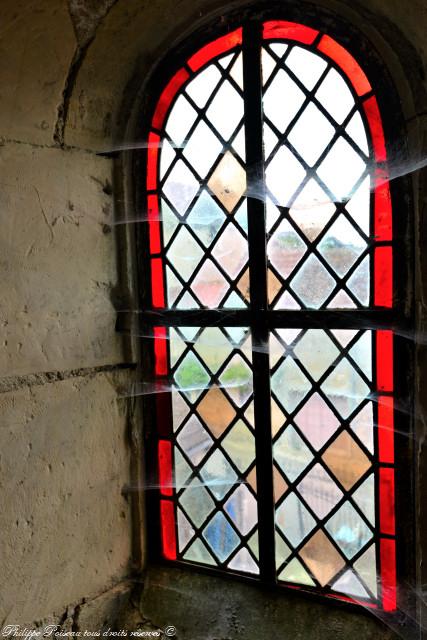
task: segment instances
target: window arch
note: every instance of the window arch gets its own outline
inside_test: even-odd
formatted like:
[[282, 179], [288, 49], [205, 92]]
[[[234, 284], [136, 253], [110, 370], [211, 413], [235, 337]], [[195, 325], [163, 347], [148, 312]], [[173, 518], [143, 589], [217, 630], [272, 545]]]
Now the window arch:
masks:
[[393, 299], [392, 206], [387, 169], [387, 150], [377, 98], [365, 70], [337, 40], [321, 30], [295, 22], [258, 19], [205, 43], [170, 72], [151, 111], [145, 169], [148, 233], [142, 248], [145, 258], [145, 329], [154, 336], [153, 371], [161, 391], [148, 408], [156, 418], [153, 445], [159, 488], [153, 509], [159, 514], [160, 556], [169, 561], [198, 565], [393, 611], [396, 607], [396, 545], [395, 540], [393, 319], [400, 313]]

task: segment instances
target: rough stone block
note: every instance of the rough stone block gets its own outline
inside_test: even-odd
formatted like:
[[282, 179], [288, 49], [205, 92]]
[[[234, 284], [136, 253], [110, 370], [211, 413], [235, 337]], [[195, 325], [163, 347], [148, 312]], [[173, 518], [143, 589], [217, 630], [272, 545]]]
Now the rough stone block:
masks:
[[41, 144], [52, 144], [56, 121], [68, 72], [76, 46], [76, 42], [72, 24], [65, 0], [2, 0], [0, 11], [0, 76], [2, 80], [0, 86], [0, 135], [6, 138]]
[[0, 620], [10, 624], [25, 624], [64, 612], [71, 603], [78, 603], [104, 592], [127, 576], [130, 564], [131, 544], [129, 504], [122, 494], [123, 486], [129, 483], [129, 451], [126, 440], [126, 421], [121, 400], [117, 399], [117, 386], [124, 384], [128, 374], [124, 371], [120, 373], [78, 377], [0, 394], [1, 433], [0, 438], [0, 474], [2, 489], [2, 507], [0, 511], [0, 529], [2, 533], [2, 553], [0, 557], [0, 573], [3, 585], [0, 606]]
[[2, 230], [0, 237], [0, 377], [44, 371], [63, 370], [123, 362], [122, 339], [115, 331], [116, 314], [110, 299], [118, 281], [114, 234], [108, 224], [112, 218], [111, 171], [110, 161], [85, 152], [72, 151], [8, 144], [0, 148], [0, 222]]

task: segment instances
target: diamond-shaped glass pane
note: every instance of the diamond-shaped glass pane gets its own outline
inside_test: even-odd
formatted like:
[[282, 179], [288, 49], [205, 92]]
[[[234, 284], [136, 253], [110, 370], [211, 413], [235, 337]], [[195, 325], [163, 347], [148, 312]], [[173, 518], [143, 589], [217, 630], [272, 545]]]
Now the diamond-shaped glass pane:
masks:
[[288, 545], [284, 541], [280, 534], [276, 529], [275, 536], [275, 542], [276, 564], [277, 569], [282, 565], [284, 561], [286, 561], [292, 552]]
[[340, 424], [335, 415], [318, 393], [314, 393], [307, 401], [295, 417], [294, 421], [297, 426], [302, 432], [313, 447], [318, 450], [326, 443], [337, 429]]
[[218, 92], [214, 98], [206, 113], [207, 117], [215, 128], [227, 142], [243, 117], [243, 99], [233, 87], [229, 81], [225, 80]]
[[326, 536], [322, 531], [318, 531], [314, 535], [304, 546], [300, 552], [301, 557], [309, 568], [313, 575], [319, 582], [323, 586], [331, 582], [332, 578], [345, 566], [345, 560], [333, 546]]
[[295, 116], [305, 100], [305, 94], [300, 90], [296, 84], [283, 69], [280, 69], [270, 84], [263, 97], [264, 112], [266, 117], [271, 121], [280, 132], [284, 132], [287, 127]]
[[224, 214], [215, 201], [204, 191], [197, 200], [186, 220], [187, 224], [192, 228], [199, 240], [201, 240], [206, 247], [210, 246], [223, 222], [224, 222]]
[[315, 521], [303, 504], [294, 493], [291, 493], [282, 503], [276, 512], [276, 522], [281, 531], [286, 537], [289, 542], [295, 547], [299, 545], [306, 536], [311, 532], [315, 525]]
[[199, 414], [207, 425], [212, 434], [218, 439], [235, 417], [236, 413], [230, 402], [219, 388], [212, 387], [207, 393], [200, 402], [197, 408]]
[[272, 376], [271, 381], [271, 388], [274, 393], [287, 412], [292, 412], [303, 399], [311, 388], [311, 384], [293, 359], [289, 355], [282, 363]]
[[238, 155], [243, 162], [246, 157], [245, 142], [245, 136], [244, 129], [242, 126], [239, 131], [233, 140], [232, 145], [233, 149]]
[[301, 191], [293, 203], [289, 213], [292, 218], [298, 225], [304, 235], [311, 241], [315, 240], [336, 210], [336, 206], [319, 186], [315, 180], [310, 179]]
[[348, 432], [343, 432], [337, 437], [327, 449], [322, 457], [324, 461], [337, 479], [341, 482], [345, 489], [350, 490], [353, 486], [371, 466], [371, 464], [368, 458]]
[[217, 564], [212, 555], [210, 554], [202, 540], [198, 538], [192, 544], [184, 555], [184, 559], [187, 560], [203, 564], [213, 565]]
[[243, 238], [242, 234], [236, 229], [234, 225], [229, 224], [224, 231], [217, 242], [212, 252], [214, 257], [231, 278], [234, 279], [239, 273], [248, 260], [248, 254], [247, 241]]
[[176, 308], [179, 309], [192, 309], [197, 308], [200, 306], [196, 301], [194, 297], [187, 291], [180, 297], [179, 301], [176, 302]]
[[279, 501], [282, 496], [287, 490], [288, 486], [282, 475], [274, 464], [273, 471], [273, 478], [274, 494], [275, 502]]
[[[174, 378], [180, 389], [182, 389], [190, 399], [192, 399], [200, 394], [201, 390], [207, 386], [210, 380], [210, 377], [207, 372], [198, 359], [191, 351], [185, 357], [175, 372]], [[193, 391], [196, 393], [191, 393]]]
[[301, 183], [305, 176], [305, 170], [301, 164], [287, 147], [281, 146], [267, 166], [266, 171], [266, 185], [276, 199], [279, 205], [288, 206], [292, 197]]
[[327, 515], [343, 496], [342, 492], [320, 464], [316, 464], [303, 478], [297, 487], [298, 491], [317, 516], [322, 519]]
[[203, 532], [203, 536], [208, 543], [210, 547], [221, 562], [225, 561], [240, 542], [240, 538], [222, 513], [218, 512], [205, 528]]
[[166, 126], [166, 133], [170, 136], [177, 147], [181, 146], [189, 130], [196, 119], [197, 113], [184, 96], [180, 94], [168, 118]]
[[185, 227], [182, 227], [176, 236], [169, 249], [167, 252], [167, 258], [181, 277], [185, 280], [189, 279], [197, 266], [204, 252]]
[[305, 570], [300, 561], [295, 558], [293, 558], [285, 567], [280, 573], [278, 577], [281, 581], [289, 582], [294, 583], [301, 584], [314, 587], [315, 583], [306, 570]]
[[237, 553], [229, 563], [228, 566], [232, 570], [245, 572], [255, 574], [259, 574], [259, 568], [246, 548], [243, 548]]
[[255, 442], [254, 437], [247, 426], [240, 420], [233, 426], [233, 427], [221, 443], [223, 448], [241, 473], [244, 473], [253, 462], [255, 457]]
[[274, 232], [269, 240], [267, 250], [269, 260], [277, 270], [282, 278], [287, 278], [292, 272], [301, 259], [306, 250], [306, 245], [298, 234], [293, 228], [288, 221], [284, 220]]
[[215, 65], [212, 64], [196, 75], [192, 81], [186, 86], [186, 92], [199, 108], [203, 108], [207, 102], [218, 83], [221, 78], [221, 74]]
[[345, 291], [341, 290], [335, 295], [331, 301], [327, 306], [327, 308], [334, 309], [338, 308], [341, 309], [356, 308], [356, 306], [352, 300], [349, 296]]
[[356, 297], [362, 305], [367, 306], [369, 303], [370, 284], [369, 275], [370, 271], [369, 262], [369, 258], [367, 255], [348, 280], [347, 285], [349, 289]]
[[200, 122], [195, 129], [185, 147], [184, 155], [200, 177], [204, 179], [222, 149], [222, 145], [218, 139], [204, 122]]
[[375, 523], [375, 486], [373, 473], [372, 473], [352, 495], [353, 499], [373, 526]]
[[368, 331], [362, 333], [360, 337], [350, 351], [349, 354], [359, 367], [359, 368], [369, 380], [372, 376], [372, 333]]
[[195, 531], [181, 510], [182, 509], [177, 508], [178, 539], [179, 548], [180, 552], [185, 548], [194, 535]]
[[226, 392], [234, 401], [238, 406], [242, 406], [250, 396], [252, 392], [252, 372], [241, 356], [236, 354], [230, 361], [224, 370], [220, 377], [220, 381], [224, 387]]
[[161, 152], [160, 157], [160, 179], [162, 180], [169, 167], [175, 158], [176, 154], [174, 149], [167, 139], [165, 139], [162, 144]]
[[360, 235], [342, 214], [333, 224], [322, 239], [318, 247], [319, 251], [340, 277], [344, 276], [366, 247], [366, 243]]
[[208, 459], [204, 465], [200, 473], [205, 483], [217, 499], [221, 499], [229, 492], [236, 481], [237, 475], [223, 454], [217, 449]]
[[320, 156], [325, 150], [334, 135], [335, 131], [331, 124], [314, 104], [310, 103], [299, 118], [289, 134], [288, 139], [297, 152], [309, 166], [313, 166]]
[[302, 472], [313, 458], [312, 453], [293, 427], [291, 425], [286, 428], [284, 432], [275, 443], [273, 447], [274, 460], [282, 470], [292, 483]]
[[184, 487], [188, 485], [188, 480], [192, 472], [191, 468], [185, 460], [178, 448], [175, 447], [174, 452], [174, 459], [175, 481], [177, 491]]
[[351, 199], [347, 202], [346, 207], [347, 211], [365, 234], [369, 236], [370, 224], [370, 180], [368, 176], [362, 183]]
[[216, 373], [220, 367], [230, 354], [232, 350], [232, 346], [229, 340], [219, 328], [215, 327], [206, 327], [195, 343], [194, 348], [198, 355], [211, 372]]
[[228, 514], [235, 524], [237, 528], [243, 535], [247, 535], [257, 522], [257, 506], [256, 501], [252, 494], [245, 485], [241, 484], [234, 492], [225, 504], [225, 509]]
[[199, 189], [199, 183], [191, 171], [186, 166], [182, 160], [179, 160], [170, 173], [163, 187], [163, 191], [170, 202], [181, 215], [184, 214]]
[[317, 380], [323, 375], [337, 357], [339, 353], [339, 351], [324, 331], [318, 330], [307, 330], [294, 349], [294, 353], [297, 358], [304, 366], [312, 377]]
[[347, 84], [336, 70], [331, 68], [316, 93], [315, 96], [329, 113], [335, 119], [337, 123], [341, 124], [350, 111], [354, 104], [354, 98]]
[[368, 143], [365, 129], [360, 113], [356, 112], [350, 121], [346, 128], [346, 132], [364, 153], [368, 156], [369, 152]]
[[301, 307], [296, 301], [294, 297], [293, 297], [287, 290], [279, 299], [274, 306], [277, 310], [284, 309], [300, 309]]
[[246, 190], [246, 174], [242, 166], [229, 151], [227, 151], [216, 168], [209, 180], [208, 186], [211, 191], [223, 205], [228, 212], [232, 211]]
[[326, 528], [336, 543], [343, 551], [347, 558], [351, 559], [372, 537], [372, 532], [348, 501], [333, 515], [327, 523]]
[[265, 84], [272, 72], [276, 66], [276, 62], [270, 54], [267, 49], [263, 48], [261, 53], [262, 58], [261, 62], [262, 64], [262, 68], [263, 84]]
[[341, 137], [334, 144], [317, 171], [318, 175], [334, 195], [336, 201], [343, 201], [349, 198], [356, 183], [366, 168], [366, 164], [357, 152]]
[[173, 416], [174, 430], [176, 431], [182, 423], [188, 414], [189, 410], [188, 404], [184, 400], [181, 394], [177, 392], [172, 392], [172, 406]]
[[374, 450], [373, 425], [373, 410], [372, 403], [369, 401], [353, 419], [350, 424], [350, 427], [352, 431], [371, 453], [373, 454]]
[[314, 255], [310, 255], [294, 277], [291, 282], [291, 287], [307, 308], [319, 308], [325, 301], [332, 291], [336, 284], [335, 280]]
[[218, 306], [220, 302], [224, 297], [228, 289], [229, 285], [214, 263], [210, 260], [206, 260], [194, 279], [191, 288], [201, 302], [203, 306], [210, 308], [214, 308]]
[[334, 406], [340, 413], [346, 419], [369, 393], [369, 388], [351, 365], [347, 359], [343, 359], [336, 367], [321, 386], [322, 389], [327, 395]]
[[185, 453], [194, 466], [198, 465], [212, 445], [212, 439], [194, 415], [192, 415], [180, 432], [177, 438], [178, 442]]
[[196, 526], [200, 527], [214, 508], [214, 503], [207, 491], [197, 480], [193, 480], [181, 496], [179, 500], [187, 515]]
[[355, 562], [353, 566], [358, 576], [362, 579], [364, 584], [368, 587], [374, 596], [377, 597], [377, 581], [376, 562], [375, 545], [371, 545], [367, 551]]
[[240, 53], [237, 58], [232, 67], [230, 71], [230, 75], [242, 91], [243, 89], [243, 65], [242, 54]]
[[317, 54], [299, 46], [294, 46], [286, 60], [286, 65], [305, 86], [308, 90], [312, 90], [320, 78], [327, 66], [327, 62]]
[[358, 598], [365, 598], [370, 597], [368, 593], [357, 577], [353, 571], [348, 570], [335, 582], [333, 586], [333, 590], [338, 591], [350, 596], [354, 596]]

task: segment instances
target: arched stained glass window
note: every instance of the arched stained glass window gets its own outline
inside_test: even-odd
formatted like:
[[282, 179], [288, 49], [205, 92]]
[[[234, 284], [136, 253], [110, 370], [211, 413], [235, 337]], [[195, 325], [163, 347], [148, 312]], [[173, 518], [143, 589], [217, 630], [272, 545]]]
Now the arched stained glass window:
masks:
[[392, 611], [396, 606], [396, 571], [394, 493], [394, 414], [393, 335], [387, 313], [393, 308], [392, 217], [385, 142], [378, 102], [367, 75], [352, 55], [330, 35], [307, 26], [285, 21], [253, 21], [200, 47], [169, 75], [152, 110], [146, 158], [146, 202], [149, 224], [148, 249], [150, 278], [145, 296], [152, 303], [143, 320], [154, 336], [153, 367], [160, 391], [152, 407], [156, 417], [156, 455], [159, 487], [160, 553], [164, 559], [307, 590]]

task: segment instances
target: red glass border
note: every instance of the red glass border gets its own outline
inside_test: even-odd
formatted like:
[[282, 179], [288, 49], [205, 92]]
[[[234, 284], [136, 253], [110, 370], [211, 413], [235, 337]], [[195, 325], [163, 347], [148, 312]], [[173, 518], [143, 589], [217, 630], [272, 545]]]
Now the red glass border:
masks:
[[287, 39], [292, 40], [309, 45], [313, 43], [319, 33], [319, 31], [309, 27], [296, 23], [278, 20], [280, 21], [268, 21], [263, 24], [263, 39]]
[[395, 611], [397, 607], [396, 580], [396, 544], [394, 539], [381, 538], [380, 543], [380, 556], [382, 587], [382, 603], [384, 611], [389, 612]]
[[375, 212], [374, 229], [374, 237], [375, 241], [392, 241], [392, 208], [390, 188], [388, 179], [383, 171], [377, 170], [375, 177], [374, 211]]
[[360, 66], [349, 52], [340, 44], [328, 35], [323, 35], [316, 48], [323, 53], [336, 63], [344, 73], [354, 88], [359, 97], [371, 91], [372, 88], [366, 75]]
[[392, 536], [395, 536], [395, 486], [394, 469], [390, 467], [381, 467], [379, 471], [379, 478], [380, 500], [379, 508], [380, 514], [380, 533]]
[[158, 181], [157, 178], [157, 173], [158, 159], [160, 140], [160, 136], [154, 132], [150, 132], [148, 137], [147, 160], [147, 190], [152, 191], [156, 189]]
[[394, 387], [393, 354], [393, 332], [390, 330], [378, 330], [376, 333], [376, 358], [377, 380], [377, 390], [384, 392], [392, 392]]
[[152, 294], [152, 303], [154, 308], [163, 308], [165, 305], [164, 280], [163, 277], [163, 261], [161, 257], [151, 258], [151, 272]]
[[159, 479], [159, 485], [160, 493], [165, 496], [173, 496], [172, 469], [172, 446], [170, 440], [159, 440], [158, 445], [158, 457]]
[[168, 372], [167, 342], [167, 327], [154, 327], [154, 339], [155, 361], [155, 374], [158, 376], [166, 376]]
[[373, 149], [376, 162], [385, 162], [387, 158], [382, 122], [376, 97], [373, 96], [363, 102], [363, 107], [368, 123], [371, 135]]
[[379, 246], [374, 249], [374, 302], [375, 306], [380, 306], [388, 308], [391, 308], [393, 303], [393, 265], [392, 246]]
[[184, 68], [180, 68], [170, 80], [162, 92], [157, 104], [152, 121], [152, 126], [160, 131], [162, 127], [166, 116], [173, 99], [181, 87], [189, 78], [189, 73]]
[[158, 254], [162, 251], [161, 242], [161, 236], [159, 214], [158, 198], [157, 195], [148, 195], [147, 202], [147, 215], [149, 227], [149, 232], [150, 254]]
[[193, 72], [197, 71], [213, 59], [230, 50], [237, 46], [242, 44], [242, 28], [240, 28], [207, 44], [189, 58], [187, 64]]
[[378, 396], [378, 445], [379, 449], [378, 454], [379, 462], [382, 463], [394, 464], [394, 399], [390, 396]]
[[176, 548], [175, 521], [174, 504], [171, 500], [160, 499], [160, 519], [161, 525], [162, 549], [164, 558], [170, 560], [176, 560], [177, 555]]

